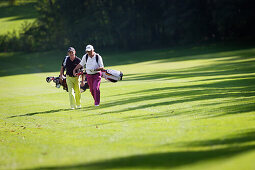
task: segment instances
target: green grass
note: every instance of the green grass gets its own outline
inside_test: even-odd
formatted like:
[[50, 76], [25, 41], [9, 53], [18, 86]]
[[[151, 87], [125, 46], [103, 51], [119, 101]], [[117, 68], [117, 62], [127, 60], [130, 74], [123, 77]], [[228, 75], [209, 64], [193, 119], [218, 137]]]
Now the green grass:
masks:
[[9, 6], [7, 2], [0, 2], [0, 26], [1, 24], [0, 31], [0, 35], [5, 35], [3, 34], [11, 33], [14, 31], [18, 32], [23, 29], [23, 26], [28, 23], [34, 22], [38, 14], [37, 13], [35, 7], [35, 0], [21, 1], [23, 0], [17, 0], [17, 4], [13, 6]]
[[55, 88], [53, 84], [47, 84], [44, 77], [58, 75], [59, 65], [66, 52], [50, 52], [26, 54], [22, 53], [0, 53], [0, 68], [0, 156], [0, 169], [134, 169], [221, 169], [225, 170], [242, 169], [250, 170], [255, 169], [253, 161], [255, 157], [255, 52], [255, 48], [243, 48], [212, 46], [196, 47], [129, 52], [118, 54], [102, 53], [106, 67], [123, 71], [125, 80], [115, 83], [101, 81], [101, 107], [94, 107], [92, 98], [88, 91], [82, 94], [82, 108], [78, 110], [69, 110], [68, 94], [61, 89]]

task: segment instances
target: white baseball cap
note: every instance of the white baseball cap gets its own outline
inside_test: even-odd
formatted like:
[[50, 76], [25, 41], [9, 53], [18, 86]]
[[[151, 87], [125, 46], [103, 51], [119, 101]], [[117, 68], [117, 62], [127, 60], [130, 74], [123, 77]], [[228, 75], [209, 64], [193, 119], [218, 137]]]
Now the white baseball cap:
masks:
[[90, 51], [94, 50], [93, 46], [91, 45], [87, 45], [86, 47], [86, 51]]

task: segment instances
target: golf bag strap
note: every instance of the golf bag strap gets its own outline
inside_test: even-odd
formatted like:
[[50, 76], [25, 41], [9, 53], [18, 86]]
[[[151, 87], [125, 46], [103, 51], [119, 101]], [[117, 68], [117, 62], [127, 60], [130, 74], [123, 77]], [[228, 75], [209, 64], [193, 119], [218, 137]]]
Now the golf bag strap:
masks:
[[[96, 61], [99, 66], [98, 61], [98, 57], [99, 59], [98, 54], [96, 54]], [[88, 59], [88, 54], [86, 54], [86, 64]]]

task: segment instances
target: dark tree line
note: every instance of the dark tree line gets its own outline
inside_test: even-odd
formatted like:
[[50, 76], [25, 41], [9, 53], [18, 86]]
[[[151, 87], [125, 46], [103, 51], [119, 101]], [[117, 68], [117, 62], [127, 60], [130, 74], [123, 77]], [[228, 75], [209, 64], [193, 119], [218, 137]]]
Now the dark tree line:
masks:
[[255, 36], [255, 26], [254, 22], [255, 14], [255, 1], [251, 0], [149, 0], [38, 0], [37, 8], [39, 16], [36, 24], [26, 26], [21, 37], [30, 50], [61, 48], [72, 45], [78, 48], [84, 48], [85, 44], [90, 43], [101, 48], [120, 48], [131, 49], [143, 47], [174, 45], [215, 41], [230, 40], [254, 40]]

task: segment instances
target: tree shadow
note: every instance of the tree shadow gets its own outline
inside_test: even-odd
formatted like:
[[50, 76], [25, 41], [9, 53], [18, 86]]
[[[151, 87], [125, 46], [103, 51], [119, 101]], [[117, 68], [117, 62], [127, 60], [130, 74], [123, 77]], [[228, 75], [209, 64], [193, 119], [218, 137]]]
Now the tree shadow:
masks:
[[182, 147], [188, 146], [193, 147], [209, 147], [222, 146], [237, 145], [241, 145], [250, 142], [254, 142], [255, 140], [255, 130], [253, 129], [247, 129], [247, 130], [239, 132], [233, 135], [224, 136], [224, 137], [216, 139], [209, 140], [203, 141], [194, 141], [190, 142], [176, 143], [177, 146]]
[[[255, 105], [254, 103], [251, 103], [247, 104], [241, 104], [233, 106], [220, 107], [216, 108], [218, 109], [208, 110], [206, 114], [201, 114], [206, 106], [208, 106], [209, 105], [204, 106], [204, 108], [200, 110], [201, 109], [196, 109], [196, 111], [191, 111], [193, 112], [187, 111], [183, 112], [179, 112], [174, 109], [171, 109], [171, 108], [167, 111], [156, 113], [148, 113], [130, 116], [123, 118], [120, 120], [113, 121], [109, 121], [101, 123], [92, 124], [91, 127], [98, 125], [108, 125], [114, 123], [127, 122], [131, 121], [144, 120], [156, 119], [161, 118], [167, 118], [176, 116], [185, 115], [191, 114], [194, 115], [196, 114], [198, 119], [203, 119], [214, 118], [236, 114], [240, 114], [247, 113], [254, 111]], [[162, 103], [157, 103], [139, 106], [131, 109], [133, 110], [127, 109], [119, 110], [111, 112], [104, 112], [98, 115], [111, 114], [115, 114], [117, 113], [124, 114], [124, 112], [129, 111], [148, 108], [156, 106], [169, 105], [174, 103], [168, 102], [164, 102]], [[211, 105], [215, 105], [215, 103], [213, 104], [208, 104]], [[95, 115], [89, 115], [92, 116], [97, 116]]]
[[16, 115], [8, 117], [7, 118], [23, 117], [27, 116], [31, 116], [39, 114], [44, 114], [55, 113], [63, 111], [69, 111], [72, 109], [58, 109], [54, 110], [50, 110], [46, 111], [38, 112], [29, 113], [21, 115]]
[[[12, 18], [11, 20], [15, 20], [30, 19], [36, 18], [38, 14], [37, 13], [35, 7], [36, 3], [32, 2], [31, 3], [27, 3], [16, 6], [4, 6], [0, 7], [0, 12], [1, 10], [0, 17], [1, 18], [13, 17]], [[29, 11], [30, 11], [30, 13], [26, 12]]]
[[255, 111], [255, 103], [249, 103], [245, 104], [240, 104], [229, 106], [219, 107], [216, 109], [218, 112], [217, 114], [213, 114], [209, 112], [207, 115], [208, 116], [203, 117], [203, 119], [211, 118], [215, 118], [229, 115], [239, 114], [253, 112]]
[[[248, 132], [244, 132], [231, 137], [227, 136], [227, 138], [223, 140], [221, 139], [209, 140], [201, 141], [197, 141], [178, 144], [181, 146], [186, 146], [186, 151], [174, 151], [144, 154], [127, 156], [127, 157], [114, 158], [90, 163], [78, 164], [71, 165], [65, 166], [61, 166], [41, 167], [36, 169], [110, 169], [133, 168], [137, 169], [148, 168], [152, 169], [157, 168], [162, 168], [166, 169], [173, 168], [195, 164], [200, 162], [209, 161], [215, 159], [224, 159], [234, 157], [238, 155], [255, 149], [254, 143], [247, 145], [248, 142], [253, 142], [255, 139], [255, 131], [253, 130]], [[214, 146], [216, 145], [224, 145], [224, 147], [209, 147], [202, 149], [200, 147], [210, 146]], [[168, 144], [171, 145], [176, 145], [174, 144]]]
[[[180, 79], [190, 78], [201, 77], [208, 77], [208, 78], [203, 80], [205, 81], [221, 79], [226, 79], [228, 75], [237, 78], [242, 78], [241, 74], [253, 74], [255, 70], [255, 60], [251, 61], [242, 61], [240, 56], [239, 58], [231, 61], [234, 63], [217, 63], [209, 65], [192, 67], [187, 69], [177, 70], [165, 72], [161, 72], [157, 73], [157, 72], [149, 74], [145, 74], [127, 75], [124, 81], [150, 80], [167, 79], [171, 80]], [[224, 76], [226, 77], [218, 78], [210, 78], [214, 76]], [[250, 75], [250, 77], [255, 77], [252, 75]]]
[[[143, 90], [131, 92], [127, 93], [130, 95], [138, 93], [142, 95], [138, 96], [126, 97], [119, 100], [114, 101], [102, 104], [99, 109], [110, 108], [117, 105], [126, 105], [135, 103], [139, 102], [143, 102], [147, 104], [139, 103], [131, 106], [121, 107], [123, 108], [111, 111], [103, 111], [96, 115], [90, 115], [94, 116], [110, 114], [125, 114], [125, 112], [130, 112], [145, 109], [155, 108], [161, 106], [168, 106], [168, 111], [161, 112], [157, 113], [147, 113], [140, 115], [136, 115], [125, 117], [117, 122], [122, 122], [140, 120], [144, 120], [162, 118], [177, 116], [181, 115], [196, 114], [200, 119], [211, 118], [236, 114], [248, 113], [254, 111], [255, 105], [254, 103], [241, 103], [235, 104], [229, 103], [228, 105], [220, 106], [220, 105], [216, 108], [210, 108], [210, 105], [217, 105], [215, 102], [207, 104], [206, 105], [206, 101], [211, 100], [215, 100], [221, 101], [225, 99], [231, 98], [238, 101], [255, 96], [255, 85], [254, 87], [255, 78], [248, 76], [246, 82], [242, 79], [232, 80], [227, 79], [216, 82], [204, 84], [173, 87], [154, 88], [150, 89]], [[193, 102], [200, 103], [198, 108], [193, 108], [192, 113], [188, 110], [180, 112], [175, 110], [171, 106], [175, 104], [184, 104], [187, 102]], [[114, 123], [117, 121], [107, 121], [97, 125], [104, 125]], [[161, 102], [155, 102], [156, 100], [165, 98], [165, 100]], [[201, 107], [204, 109], [209, 108], [205, 114]], [[126, 93], [118, 94], [122, 96], [128, 95]], [[148, 103], [149, 100], [154, 101], [148, 104]], [[149, 93], [153, 91], [153, 95]], [[169, 97], [169, 101], [165, 101], [168, 99]]]
[[[182, 99], [178, 99], [170, 101], [155, 103], [143, 105], [135, 106], [131, 108], [126, 108], [115, 112], [121, 112], [151, 107], [158, 106], [167, 105], [180, 103], [196, 101], [200, 101], [219, 98], [220, 99], [230, 97], [250, 97], [255, 96], [255, 92], [251, 91], [254, 86], [255, 78], [252, 77], [250, 82], [245, 86], [241, 86], [244, 84], [244, 80], [223, 80], [219, 82], [209, 83], [211, 84], [190, 85], [178, 87], [173, 87], [155, 88], [138, 91], [132, 92], [127, 93], [130, 94], [137, 94], [146, 93], [138, 97], [136, 96], [124, 98], [123, 97], [121, 101], [117, 100], [112, 102], [106, 103], [101, 105], [101, 108], [106, 108], [114, 106], [134, 103], [149, 100], [155, 100], [159, 99], [168, 98], [182, 97]], [[161, 91], [165, 91], [160, 93], [148, 94], [148, 92], [153, 92]], [[125, 93], [117, 95], [127, 95]], [[174, 90], [176, 91], [167, 92], [170, 90]], [[107, 112], [110, 113], [116, 113], [114, 112]], [[102, 114], [107, 114], [106, 112]]]
[[[158, 62], [170, 62], [191, 60], [203, 58], [213, 58], [230, 57], [237, 54], [243, 56], [247, 55], [250, 56], [255, 54], [252, 45], [242, 46], [239, 43], [238, 45], [226, 46], [218, 44], [219, 45], [197, 46], [195, 49], [195, 46], [187, 47], [180, 47], [164, 49], [152, 50], [147, 50], [121, 53], [119, 52], [104, 53], [100, 53], [103, 58], [105, 66], [109, 67], [114, 66], [122, 65], [131, 64], [148, 61], [156, 61], [161, 60]], [[37, 52], [29, 54], [24, 52], [18, 53], [8, 53], [0, 55], [1, 60], [0, 67], [0, 76], [6, 76], [10, 75], [23, 74], [45, 72], [54, 72], [59, 71], [59, 66], [61, 62], [66, 54], [66, 49], [61, 49], [61, 51], [55, 51]], [[158, 73], [158, 75], [156, 76], [139, 77], [132, 80], [143, 80], [156, 78], [162, 76], [161, 79], [168, 75]], [[77, 56], [81, 58], [84, 54], [77, 49]], [[19, 67], [13, 65], [13, 63], [19, 62]], [[184, 74], [189, 75], [189, 69], [187, 69]], [[220, 52], [230, 52], [231, 54], [226, 53], [221, 55]], [[123, 80], [129, 80], [125, 76]], [[128, 76], [128, 72], [123, 74]], [[206, 57], [201, 55], [205, 55], [206, 53]]]
[[[255, 87], [254, 85], [255, 81], [254, 72], [255, 68], [254, 62], [241, 60], [238, 56], [236, 59], [231, 61], [234, 63], [229, 63], [226, 69], [225, 63], [217, 64], [190, 69], [188, 69], [174, 72], [170, 71], [165, 73], [156, 73], [141, 75], [134, 76], [134, 75], [127, 77], [125, 81], [155, 80], [160, 79], [168, 79], [172, 80], [177, 79], [199, 77], [204, 77], [199, 80], [190, 80], [182, 86], [174, 87], [154, 88], [143, 90], [119, 94], [114, 96], [138, 94], [145, 93], [145, 95], [140, 95], [140, 97], [130, 97], [126, 100], [125, 98], [120, 101], [113, 102], [111, 103], [107, 103], [104, 107], [126, 104], [144, 101], [148, 100], [152, 100], [175, 97], [182, 97], [182, 99], [178, 99], [159, 103], [140, 105], [111, 112], [105, 112], [101, 114], [119, 113], [140, 109], [159, 106], [196, 101], [200, 101], [214, 99], [219, 99], [219, 100], [230, 97], [240, 98], [241, 97], [251, 97], [255, 96]], [[240, 106], [241, 110], [239, 110], [240, 113], [249, 112], [253, 106], [253, 105], [247, 108]], [[189, 85], [189, 82], [203, 82], [198, 85]], [[234, 111], [230, 111], [229, 114], [237, 113]], [[176, 92], [164, 92], [171, 90]], [[153, 94], [148, 94], [149, 92], [153, 92]], [[204, 72], [204, 70], [208, 70], [208, 72]], [[155, 92], [160, 92], [156, 94]]]
[[[1, 61], [0, 66], [1, 66], [0, 71], [0, 76], [18, 75], [21, 74], [39, 73], [46, 72], [53, 72], [60, 71], [57, 69], [59, 69], [61, 62], [66, 54], [64, 51], [62, 54], [58, 51], [45, 51], [47, 52], [42, 52], [26, 53], [22, 52], [12, 53], [8, 53], [1, 55], [0, 56]], [[19, 63], [19, 66], [15, 66], [15, 68], [13, 63]], [[62, 57], [59, 56], [64, 56]]]
[[142, 50], [131, 52], [124, 52], [120, 57], [120, 51], [113, 52], [112, 50], [110, 54], [106, 52], [105, 55], [102, 55], [104, 59], [105, 65], [110, 66], [130, 64], [149, 61], [154, 61], [161, 60], [158, 62], [170, 62], [183, 61], [192, 60], [200, 58], [207, 59], [216, 58], [229, 57], [234, 55], [249, 56], [249, 57], [254, 56], [254, 44], [236, 43], [220, 43], [216, 44], [194, 45], [176, 47], [161, 49], [152, 49]]

